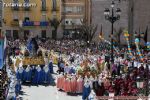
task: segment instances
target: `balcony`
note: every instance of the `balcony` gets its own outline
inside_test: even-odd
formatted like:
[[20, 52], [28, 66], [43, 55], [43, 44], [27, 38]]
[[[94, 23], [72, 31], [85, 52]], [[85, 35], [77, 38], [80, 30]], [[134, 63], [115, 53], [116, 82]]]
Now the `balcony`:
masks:
[[18, 20], [15, 20], [11, 21], [11, 26], [19, 26], [19, 21]]
[[44, 27], [49, 25], [49, 22], [47, 21], [24, 21], [23, 24], [23, 26], [40, 26]]
[[68, 18], [80, 18], [84, 17], [84, 13], [68, 13], [62, 12], [62, 16], [64, 16]]
[[24, 7], [24, 11], [30, 11], [31, 10], [30, 7]]
[[24, 21], [23, 24], [23, 26], [34, 26], [34, 21]]
[[80, 3], [84, 2], [84, 0], [63, 0], [64, 3]]
[[18, 6], [14, 6], [13, 8], [12, 6], [12, 10], [19, 11], [19, 7]]

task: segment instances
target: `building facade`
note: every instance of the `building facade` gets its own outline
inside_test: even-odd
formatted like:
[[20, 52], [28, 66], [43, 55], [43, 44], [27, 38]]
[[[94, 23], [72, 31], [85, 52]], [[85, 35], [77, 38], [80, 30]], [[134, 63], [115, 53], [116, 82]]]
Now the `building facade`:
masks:
[[91, 13], [91, 9], [90, 5], [91, 1], [89, 0], [62, 0], [62, 6], [61, 4], [62, 8], [61, 13], [63, 21], [62, 19], [62, 27], [64, 31], [64, 35], [70, 35], [68, 36], [73, 37], [78, 34], [79, 34], [79, 30], [78, 29], [82, 23], [82, 20], [85, 19], [86, 19], [88, 24], [90, 24]]
[[[110, 10], [110, 15], [111, 13], [111, 0], [92, 0], [92, 24], [98, 25], [98, 28], [95, 36], [95, 40], [97, 41], [101, 40], [99, 38], [99, 34], [101, 30], [101, 25], [102, 27], [102, 29], [104, 36], [105, 39], [110, 41], [109, 35], [111, 34], [111, 23], [107, 20], [105, 20], [104, 12], [105, 8], [109, 8]], [[117, 1], [119, 0], [115, 0], [115, 7], [114, 5], [115, 12], [117, 8], [120, 8], [121, 9], [121, 13], [120, 20], [116, 21], [114, 24], [114, 35], [117, 30], [121, 29], [119, 28], [124, 29], [128, 30], [128, 2], [125, 1], [121, 2]], [[124, 42], [125, 41], [124, 39], [120, 42]], [[120, 36], [123, 37], [123, 35]]]
[[3, 3], [2, 0], [0, 0], [0, 38], [2, 34], [2, 26], [3, 14], [3, 9], [2, 11], [3, 7]]
[[[131, 34], [134, 34], [136, 32], [144, 32], [146, 31], [146, 27], [150, 27], [150, 12], [149, 14], [150, 8], [149, 3], [150, 5], [150, 0], [114, 0], [115, 2], [115, 10], [117, 7], [121, 9], [121, 15], [120, 20], [114, 23], [114, 35], [120, 28], [124, 30], [124, 29], [129, 30], [127, 31]], [[92, 9], [91, 13], [92, 17], [92, 23], [98, 25], [98, 30], [97, 30], [95, 38], [97, 42], [99, 39], [99, 37], [98, 36], [101, 30], [101, 24], [103, 29], [104, 37], [105, 39], [110, 40], [109, 36], [111, 33], [111, 23], [109, 21], [105, 20], [104, 12], [105, 8], [109, 8], [111, 9], [110, 5], [112, 0], [92, 0]], [[123, 35], [123, 33], [120, 38], [121, 39], [121, 43], [126, 44], [126, 41]], [[150, 41], [150, 28], [149, 28], [148, 32], [148, 36], [147, 37], [148, 41]], [[132, 35], [132, 38], [131, 40], [134, 44], [134, 35]], [[145, 42], [141, 39], [143, 42], [143, 43]]]
[[5, 0], [4, 4], [3, 2], [3, 8], [4, 16], [3, 23], [4, 21], [3, 31], [6, 32], [6, 36], [9, 37], [13, 37], [14, 39], [21, 38], [27, 38], [30, 32], [31, 32], [35, 35], [34, 36], [44, 37], [43, 38], [52, 36], [52, 28], [50, 22], [54, 17], [58, 19], [60, 19], [60, 0]]

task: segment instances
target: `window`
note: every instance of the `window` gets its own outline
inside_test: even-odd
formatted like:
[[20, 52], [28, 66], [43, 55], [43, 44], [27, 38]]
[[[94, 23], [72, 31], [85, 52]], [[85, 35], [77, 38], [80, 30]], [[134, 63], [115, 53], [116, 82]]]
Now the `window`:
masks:
[[46, 38], [46, 30], [42, 30], [41, 35], [42, 38]]
[[78, 13], [82, 13], [83, 11], [83, 7], [82, 6], [78, 6], [77, 8], [76, 6], [76, 12]]
[[6, 38], [11, 38], [11, 30], [6, 30]]
[[42, 15], [42, 21], [46, 21], [46, 12], [43, 12]]
[[24, 0], [25, 4], [26, 4], [25, 9], [25, 10], [29, 10], [29, 5], [28, 7], [29, 3], [29, 0]]
[[46, 0], [41, 0], [42, 4], [42, 10], [46, 10]]
[[65, 11], [63, 12], [68, 13], [74, 12], [73, 11], [72, 7], [65, 7]]
[[14, 21], [18, 21], [18, 13], [17, 12], [13, 12], [13, 19]]
[[25, 30], [24, 33], [24, 39], [26, 40], [27, 39], [30, 32], [29, 30]]
[[12, 8], [15, 10], [18, 10], [19, 8], [18, 3], [20, 2], [17, 0], [13, 0], [13, 3], [16, 5]]
[[13, 30], [13, 37], [15, 40], [19, 38], [18, 31], [19, 30]]
[[51, 6], [53, 7], [52, 10], [55, 11], [56, 11], [56, 9], [57, 5], [56, 0], [52, 0], [53, 4], [52, 2], [53, 5]]
[[30, 18], [29, 17], [25, 17], [24, 21], [26, 22], [30, 21]]

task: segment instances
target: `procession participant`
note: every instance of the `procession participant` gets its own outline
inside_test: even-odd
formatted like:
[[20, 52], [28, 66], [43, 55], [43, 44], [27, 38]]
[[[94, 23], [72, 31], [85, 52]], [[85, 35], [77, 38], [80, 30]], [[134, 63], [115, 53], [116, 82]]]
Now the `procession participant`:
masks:
[[77, 89], [77, 82], [76, 77], [73, 73], [71, 77], [70, 88], [71, 86], [71, 91], [72, 93], [76, 93]]
[[44, 61], [45, 61], [45, 65], [48, 65], [49, 63], [48, 58], [48, 54], [45, 54]]
[[89, 96], [88, 95], [88, 100], [95, 100], [96, 99], [96, 95], [94, 91], [95, 90], [91, 90], [91, 92]]
[[84, 100], [88, 99], [88, 95], [89, 96], [91, 91], [90, 84], [89, 80], [87, 79], [86, 78], [84, 85], [82, 96], [82, 100]]
[[15, 86], [15, 91], [16, 95], [20, 95], [19, 94], [21, 90], [21, 81], [17, 80], [17, 82]]
[[69, 74], [70, 70], [69, 64], [66, 64], [65, 68], [64, 69], [64, 73], [65, 73]]
[[49, 76], [50, 72], [49, 69], [47, 65], [45, 65], [43, 69], [44, 70], [43, 75], [43, 82], [45, 83], [49, 83], [50, 81], [50, 74]]
[[32, 70], [30, 66], [29, 64], [25, 70], [24, 75], [24, 81], [27, 82], [31, 82], [32, 74]]
[[63, 77], [63, 73], [59, 74], [56, 80], [56, 84], [57, 82], [56, 87], [59, 89], [61, 89], [62, 80], [64, 76]]
[[36, 84], [41, 84], [42, 82], [42, 76], [43, 78], [42, 72], [42, 70], [39, 64], [36, 68], [36, 75], [35, 76], [36, 80]]
[[50, 73], [54, 73], [53, 68], [53, 62], [52, 58], [50, 58], [49, 63], [49, 69]]
[[69, 70], [69, 74], [75, 74], [75, 70], [73, 65], [69, 66], [72, 68]]
[[81, 75], [80, 74], [77, 80], [77, 93], [82, 93], [83, 91], [83, 86], [84, 84], [83, 79]]
[[17, 74], [16, 75], [18, 80], [23, 81], [24, 70], [25, 69], [21, 66], [20, 65], [17, 71]]
[[12, 100], [10, 99], [15, 100], [16, 100], [15, 85], [15, 83], [13, 82], [11, 82], [10, 85], [8, 92], [7, 99], [5, 100]]

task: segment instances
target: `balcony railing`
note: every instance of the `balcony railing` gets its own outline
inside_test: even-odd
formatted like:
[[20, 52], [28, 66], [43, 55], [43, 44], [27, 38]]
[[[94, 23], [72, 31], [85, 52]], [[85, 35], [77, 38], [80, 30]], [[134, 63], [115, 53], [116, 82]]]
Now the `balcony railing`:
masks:
[[30, 11], [30, 7], [24, 7], [25, 12], [26, 11]]
[[24, 20], [23, 25], [24, 26], [48, 26], [49, 24], [49, 22], [47, 21], [27, 21], [25, 22]]
[[76, 3], [80, 2], [80, 3], [85, 1], [83, 0], [63, 0], [63, 2], [68, 3]]
[[19, 9], [19, 7], [18, 6], [14, 6], [13, 8], [12, 6], [12, 10], [18, 11]]
[[83, 15], [85, 13], [83, 12], [62, 12], [62, 15]]

